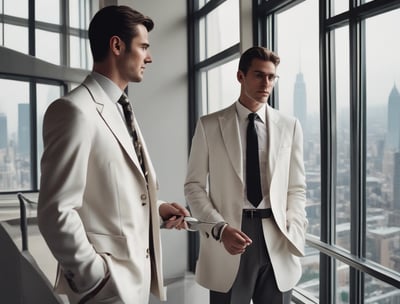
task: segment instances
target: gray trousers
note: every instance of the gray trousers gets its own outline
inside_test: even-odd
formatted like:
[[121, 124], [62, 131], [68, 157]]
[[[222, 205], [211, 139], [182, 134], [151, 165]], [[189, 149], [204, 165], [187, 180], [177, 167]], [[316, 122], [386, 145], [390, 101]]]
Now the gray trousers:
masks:
[[252, 299], [254, 304], [291, 304], [291, 291], [286, 292], [282, 292], [278, 289], [270, 260], [264, 239], [261, 220], [260, 218], [250, 218], [243, 215], [242, 227], [242, 231], [248, 235], [252, 239], [252, 243], [241, 256], [240, 264], [237, 276], [232, 287], [227, 293], [223, 293], [210, 290], [210, 304], [249, 304]]

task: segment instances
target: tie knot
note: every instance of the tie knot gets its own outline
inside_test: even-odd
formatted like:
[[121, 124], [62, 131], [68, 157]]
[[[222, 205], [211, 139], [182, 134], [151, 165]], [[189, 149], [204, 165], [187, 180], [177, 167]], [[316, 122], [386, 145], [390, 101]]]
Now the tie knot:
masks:
[[249, 121], [250, 121], [254, 122], [257, 118], [258, 117], [257, 113], [250, 113], [248, 116]]
[[118, 102], [120, 104], [123, 106], [125, 106], [129, 104], [129, 101], [127, 96], [124, 92], [119, 99]]

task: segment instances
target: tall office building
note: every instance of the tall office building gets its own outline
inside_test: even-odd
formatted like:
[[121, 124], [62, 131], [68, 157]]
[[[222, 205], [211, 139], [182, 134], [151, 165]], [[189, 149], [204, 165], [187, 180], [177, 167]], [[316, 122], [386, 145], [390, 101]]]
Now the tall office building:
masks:
[[307, 107], [306, 86], [304, 80], [304, 78], [303, 73], [299, 72], [296, 76], [296, 81], [294, 87], [293, 108], [293, 112], [294, 116], [298, 118], [302, 126], [305, 135], [307, 132]]
[[18, 104], [18, 153], [21, 155], [25, 155], [25, 156], [30, 154], [30, 109], [29, 104]]
[[391, 149], [397, 151], [400, 147], [400, 118], [399, 120], [400, 114], [400, 94], [395, 84], [389, 94], [388, 105], [388, 126], [386, 140], [386, 148]]
[[394, 155], [394, 167], [393, 186], [393, 209], [397, 211], [400, 211], [400, 152], [396, 152]]
[[8, 132], [7, 127], [7, 117], [4, 113], [0, 113], [0, 149], [4, 149], [7, 148], [8, 137], [7, 132]]

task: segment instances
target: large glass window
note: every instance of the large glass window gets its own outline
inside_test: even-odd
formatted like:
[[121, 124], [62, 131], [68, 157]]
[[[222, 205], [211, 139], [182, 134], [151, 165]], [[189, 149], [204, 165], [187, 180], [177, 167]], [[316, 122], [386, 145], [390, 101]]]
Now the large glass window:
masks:
[[[32, 93], [30, 89], [30, 85], [28, 81], [23, 81], [0, 79], [0, 139], [0, 192], [5, 192], [27, 190], [32, 190], [36, 187], [32, 183], [31, 175], [38, 168], [32, 168], [32, 156], [37, 155], [38, 162], [42, 151], [41, 130], [41, 126], [44, 112], [49, 103], [61, 95], [61, 86], [47, 85], [41, 84], [37, 86], [37, 96], [31, 97]], [[31, 132], [31, 100], [37, 100], [37, 120], [39, 125], [37, 131], [37, 137], [39, 140], [37, 153], [32, 153], [31, 146], [32, 133]]]
[[23, 18], [27, 19], [28, 17], [28, 1], [26, 0], [1, 0], [0, 2], [2, 5], [3, 10], [4, 8], [4, 14], [6, 15]]
[[30, 188], [30, 174], [31, 170], [30, 165], [30, 128], [29, 105], [29, 82], [0, 79], [0, 87], [3, 88], [0, 92], [0, 115], [1, 125], [5, 128], [1, 128], [1, 136], [2, 140], [0, 150], [0, 191], [25, 190]]
[[396, 30], [400, 25], [400, 9], [365, 20], [366, 66], [366, 101], [367, 105], [366, 132], [366, 193], [365, 197], [366, 201], [367, 231], [366, 257], [379, 264], [396, 272], [400, 272], [400, 145], [400, 60], [399, 56], [400, 50], [399, 40], [392, 38], [398, 35]]
[[336, 107], [336, 149], [335, 153], [336, 157], [336, 189], [335, 193], [336, 201], [336, 212], [335, 216], [336, 222], [336, 239], [335, 243], [346, 250], [350, 251], [350, 219], [351, 215], [350, 194], [350, 125], [350, 116], [349, 65], [349, 32], [348, 27], [342, 27], [333, 32], [332, 40], [335, 46], [334, 59], [334, 86], [332, 99]]
[[[68, 1], [69, 6], [66, 6], [64, 1], [54, 0], [40, 0], [34, 1], [34, 14], [29, 17], [28, 10], [28, 0], [0, 0], [1, 13], [0, 36], [1, 45], [19, 52], [35, 56], [40, 59], [57, 65], [61, 65], [83, 69], [90, 69], [92, 64], [87, 32], [91, 16], [93, 12], [98, 10], [99, 5], [98, 1], [90, 0], [78, 0]], [[29, 27], [34, 27], [35, 31], [35, 37], [29, 37]], [[30, 51], [29, 45], [34, 46]]]
[[[68, 70], [70, 66], [77, 68], [90, 70], [92, 62], [87, 35], [87, 31], [90, 18], [99, 6], [98, 1], [88, 0], [61, 1], [57, 0], [40, 0], [34, 1], [34, 13], [30, 15], [28, 8], [28, 0], [0, 0], [0, 36], [1, 46], [9, 48], [7, 60], [15, 61], [15, 69], [1, 66], [0, 86], [0, 192], [37, 191], [40, 173], [39, 166], [43, 147], [42, 142], [42, 127], [43, 115], [49, 103], [62, 95], [66, 82], [61, 74], [70, 79], [81, 72]], [[33, 55], [22, 59], [30, 64], [20, 67], [17, 62], [24, 54]], [[43, 61], [56, 65], [48, 69]], [[25, 70], [24, 75], [19, 74], [21, 69]], [[31, 31], [35, 34], [30, 36]], [[73, 24], [72, 28], [69, 23]]]
[[239, 96], [240, 86], [236, 78], [236, 74], [238, 69], [238, 59], [236, 59], [202, 73], [201, 72], [202, 86], [205, 89], [203, 95], [203, 108], [202, 113], [209, 113], [217, 111], [228, 106], [238, 99]]
[[3, 27], [4, 27], [3, 40], [3, 46], [20, 52], [26, 54], [28, 54], [28, 30], [26, 27], [15, 25], [8, 24], [4, 24]]
[[[397, 37], [400, 17], [400, 1], [374, 1], [320, 0], [288, 1], [271, 0], [259, 2], [254, 12], [259, 21], [254, 29], [259, 44], [275, 48], [281, 57], [281, 63], [278, 69], [280, 77], [272, 105], [299, 118], [303, 126], [305, 136], [304, 153], [307, 183], [307, 213], [310, 223], [308, 230], [307, 242], [311, 247], [306, 248], [306, 257], [302, 259], [303, 275], [298, 287], [318, 296], [320, 303], [399, 303], [397, 289], [400, 285], [400, 247], [400, 118], [400, 60], [398, 55], [400, 48]], [[309, 108], [313, 106], [314, 84], [320, 84], [319, 97], [314, 105], [316, 116], [321, 132], [310, 131]], [[318, 32], [315, 39], [315, 57], [303, 62], [304, 54], [314, 53], [307, 48], [305, 52], [303, 44], [310, 48], [314, 30]], [[296, 98], [293, 87], [299, 92], [305, 91], [306, 106], [301, 106], [301, 98]], [[319, 260], [312, 257], [314, 250], [321, 250]], [[314, 68], [310, 77], [307, 68]], [[302, 9], [314, 5], [308, 12]], [[306, 27], [309, 22], [314, 22], [312, 27]], [[316, 140], [311, 134], [321, 137]], [[319, 280], [314, 278], [320, 273]], [[319, 243], [315, 237], [320, 237]]]
[[58, 33], [40, 30], [36, 30], [36, 57], [51, 63], [58, 65], [60, 64], [60, 39], [61, 35]]
[[[55, 24], [60, 24], [60, 0], [35, 0], [35, 20]], [[76, 2], [74, 1], [69, 1], [72, 2]]]
[[208, 14], [201, 18], [199, 24], [200, 31], [199, 36], [201, 38], [200, 42], [200, 61], [210, 57], [239, 42], [240, 37], [239, 30], [239, 0], [227, 0], [213, 10]]
[[[306, 172], [307, 190], [307, 212], [309, 223], [308, 232], [319, 237], [320, 233], [321, 180], [320, 175], [320, 135], [319, 106], [320, 102], [319, 91], [319, 81], [318, 77], [319, 69], [318, 22], [318, 0], [312, 0], [301, 3], [290, 9], [279, 12], [276, 16], [277, 46], [277, 52], [282, 60], [276, 72], [280, 77], [275, 89], [279, 97], [276, 103], [280, 110], [298, 118], [303, 128], [304, 140], [304, 160]], [[306, 257], [301, 260], [303, 268], [303, 276], [299, 283], [299, 287], [309, 292], [315, 297], [319, 297], [319, 252], [307, 246], [306, 251]], [[301, 15], [308, 17], [294, 27], [290, 26], [295, 18]]]

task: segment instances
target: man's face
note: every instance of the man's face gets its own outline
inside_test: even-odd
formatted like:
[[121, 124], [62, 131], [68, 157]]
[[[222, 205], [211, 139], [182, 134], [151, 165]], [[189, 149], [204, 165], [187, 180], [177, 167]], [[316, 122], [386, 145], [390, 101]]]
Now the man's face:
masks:
[[270, 61], [266, 61], [258, 59], [253, 59], [250, 67], [246, 75], [242, 71], [238, 71], [237, 77], [241, 85], [241, 100], [242, 102], [242, 97], [250, 101], [260, 103], [267, 103], [269, 97], [272, 92], [273, 88], [275, 84], [276, 68], [274, 64]]
[[147, 64], [153, 62], [149, 50], [149, 45], [148, 34], [147, 30], [145, 26], [140, 24], [141, 25], [137, 25], [138, 35], [132, 39], [130, 46], [130, 51], [125, 47], [124, 53], [118, 61], [118, 69], [121, 75], [125, 81], [130, 82], [140, 82], [143, 78], [144, 71]]

